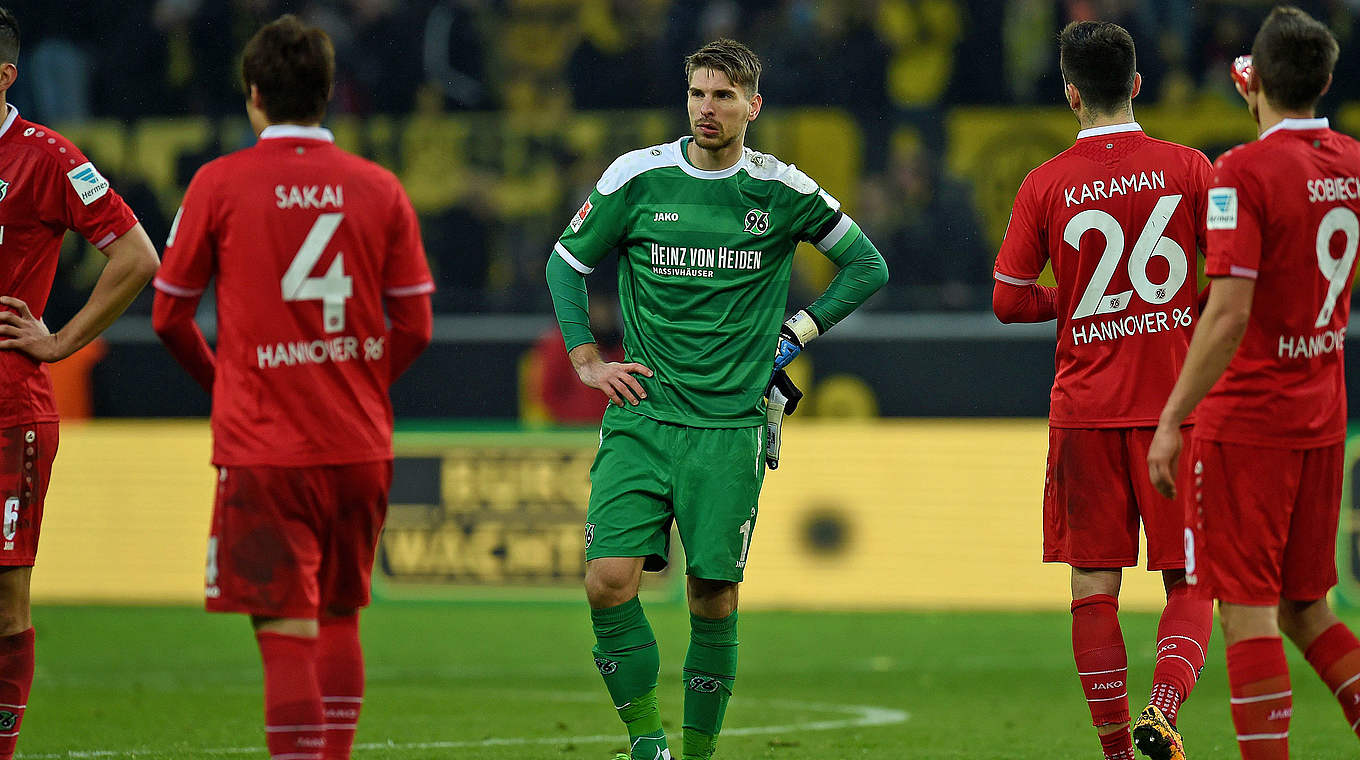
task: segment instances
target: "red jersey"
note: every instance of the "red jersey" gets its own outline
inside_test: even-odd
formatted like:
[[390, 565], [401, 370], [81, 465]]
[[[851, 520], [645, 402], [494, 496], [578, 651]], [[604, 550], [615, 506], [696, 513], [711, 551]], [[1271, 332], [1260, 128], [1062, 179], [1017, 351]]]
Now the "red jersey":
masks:
[[356, 463], [392, 458], [392, 411], [388, 394], [390, 370], [385, 344], [388, 329], [382, 299], [428, 293], [434, 290], [414, 211], [398, 180], [388, 170], [334, 147], [329, 130], [278, 124], [263, 131], [257, 145], [205, 164], [192, 180], [171, 230], [155, 288], [173, 296], [197, 297], [216, 276], [218, 341], [212, 417], [214, 464], [222, 466], [272, 465], [297, 467]]
[[[134, 214], [94, 166], [71, 142], [44, 126], [22, 119], [15, 107], [9, 104], [0, 131], [0, 262], [0, 293], [24, 300], [36, 318], [43, 315], [56, 272], [62, 239], [68, 229], [76, 231], [101, 250], [138, 224]], [[58, 419], [48, 367], [17, 351], [0, 351], [0, 428]]]
[[1206, 275], [1256, 279], [1249, 324], [1241, 345], [1224, 374], [1199, 406], [1196, 434], [1209, 440], [1279, 448], [1314, 448], [1344, 441], [1347, 411], [1343, 353], [1350, 308], [1350, 294], [1360, 228], [1360, 143], [1328, 129], [1326, 119], [1286, 119], [1254, 142], [1232, 149], [1218, 160], [1209, 196]]
[[1196, 245], [1203, 247], [1203, 214], [1212, 167], [1203, 153], [1174, 143], [1150, 138], [1134, 123], [1082, 130], [1073, 146], [1029, 173], [1019, 190], [993, 275], [1000, 282], [1020, 286], [1035, 284], [1046, 263], [1051, 260], [1057, 284], [1057, 336], [1055, 379], [1051, 395], [1050, 426], [1064, 428], [1138, 427], [1155, 425], [1185, 356], [1196, 315]]

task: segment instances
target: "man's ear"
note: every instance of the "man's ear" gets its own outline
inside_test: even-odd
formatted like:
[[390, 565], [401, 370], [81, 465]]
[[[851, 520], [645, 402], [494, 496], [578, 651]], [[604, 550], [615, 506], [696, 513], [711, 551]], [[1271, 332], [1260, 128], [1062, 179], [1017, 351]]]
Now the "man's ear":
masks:
[[1065, 93], [1069, 107], [1072, 111], [1079, 111], [1082, 106], [1082, 102], [1080, 94], [1076, 86], [1069, 82], [1065, 82]]
[[17, 66], [13, 63], [5, 63], [0, 66], [0, 92], [7, 91], [16, 82], [18, 73]]

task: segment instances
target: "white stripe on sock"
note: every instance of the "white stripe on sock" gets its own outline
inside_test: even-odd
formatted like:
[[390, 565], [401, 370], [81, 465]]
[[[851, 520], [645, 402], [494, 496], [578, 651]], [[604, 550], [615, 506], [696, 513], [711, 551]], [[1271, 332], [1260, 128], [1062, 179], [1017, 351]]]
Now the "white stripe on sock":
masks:
[[1280, 698], [1292, 696], [1292, 690], [1289, 690], [1281, 692], [1249, 697], [1234, 697], [1230, 698], [1230, 704], [1248, 704], [1262, 702]]
[[1159, 640], [1157, 644], [1159, 650], [1162, 644], [1162, 643], [1170, 639], [1184, 639], [1192, 642], [1200, 652], [1202, 659], [1208, 659], [1201, 645], [1193, 638], [1180, 635], [1171, 635]]

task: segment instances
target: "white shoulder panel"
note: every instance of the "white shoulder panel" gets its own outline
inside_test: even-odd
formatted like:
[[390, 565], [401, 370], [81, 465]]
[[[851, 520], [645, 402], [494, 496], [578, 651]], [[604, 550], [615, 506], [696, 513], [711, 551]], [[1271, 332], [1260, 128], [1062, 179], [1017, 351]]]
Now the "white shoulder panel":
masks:
[[754, 179], [779, 181], [798, 192], [807, 195], [815, 193], [819, 190], [817, 183], [792, 164], [785, 164], [774, 156], [747, 149], [747, 171]]
[[616, 191], [632, 179], [649, 170], [676, 165], [678, 160], [678, 142], [657, 145], [628, 152], [617, 158], [602, 175], [596, 186], [596, 190], [603, 195], [609, 195]]

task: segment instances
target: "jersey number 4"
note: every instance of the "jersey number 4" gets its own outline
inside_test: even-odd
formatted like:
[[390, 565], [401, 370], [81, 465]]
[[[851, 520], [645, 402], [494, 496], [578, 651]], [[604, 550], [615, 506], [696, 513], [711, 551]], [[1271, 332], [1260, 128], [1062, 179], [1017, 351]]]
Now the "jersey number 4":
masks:
[[312, 270], [319, 261], [343, 219], [343, 213], [324, 213], [317, 218], [281, 280], [282, 296], [285, 302], [320, 300], [323, 306], [323, 324], [326, 333], [342, 332], [345, 327], [345, 301], [353, 295], [352, 278], [344, 273], [343, 253], [338, 253], [323, 277], [311, 277]]
[[[1085, 233], [1092, 230], [1100, 232], [1105, 241], [1105, 248], [1091, 279], [1076, 306], [1072, 318], [1078, 319], [1100, 314], [1115, 313], [1126, 309], [1135, 290], [1142, 300], [1155, 305], [1169, 302], [1181, 288], [1187, 278], [1188, 264], [1184, 249], [1172, 239], [1164, 236], [1166, 228], [1182, 197], [1178, 194], [1160, 197], [1129, 254], [1127, 269], [1133, 290], [1110, 294], [1105, 293], [1124, 254], [1125, 234], [1115, 216], [1101, 210], [1089, 209], [1074, 216], [1064, 228], [1063, 240], [1077, 250]], [[1160, 284], [1151, 282], [1146, 272], [1152, 257], [1165, 258], [1169, 268], [1166, 280]]]

